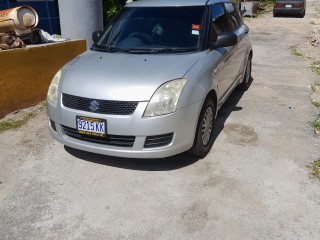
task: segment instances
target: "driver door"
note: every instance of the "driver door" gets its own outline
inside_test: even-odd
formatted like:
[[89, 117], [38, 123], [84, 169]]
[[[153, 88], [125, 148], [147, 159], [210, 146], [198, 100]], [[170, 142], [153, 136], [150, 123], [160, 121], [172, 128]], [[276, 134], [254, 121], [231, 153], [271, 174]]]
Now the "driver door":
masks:
[[[232, 83], [235, 82], [239, 69], [236, 62], [237, 46], [232, 46], [228, 47], [223, 47], [214, 49], [211, 51], [218, 51], [222, 55], [222, 59], [219, 64], [214, 71], [212, 75], [213, 78], [212, 81], [218, 81], [218, 94], [219, 102], [224, 101], [229, 94], [232, 89], [231, 88]], [[215, 42], [218, 36], [222, 32], [231, 32], [232, 30], [228, 16], [222, 3], [218, 3], [211, 6], [211, 15], [210, 38], [210, 42]]]

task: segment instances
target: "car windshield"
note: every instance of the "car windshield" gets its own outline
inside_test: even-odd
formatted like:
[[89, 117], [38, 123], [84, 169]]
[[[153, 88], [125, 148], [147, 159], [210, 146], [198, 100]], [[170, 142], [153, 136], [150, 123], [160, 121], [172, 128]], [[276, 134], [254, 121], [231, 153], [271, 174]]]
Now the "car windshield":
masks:
[[181, 52], [198, 51], [200, 48], [200, 39], [202, 27], [202, 21], [204, 13], [204, 6], [193, 6], [191, 7], [130, 7], [124, 8], [115, 20], [109, 24], [98, 41], [93, 48], [94, 50], [105, 51], [121, 51], [137, 53], [142, 52], [156, 53], [161, 52]]

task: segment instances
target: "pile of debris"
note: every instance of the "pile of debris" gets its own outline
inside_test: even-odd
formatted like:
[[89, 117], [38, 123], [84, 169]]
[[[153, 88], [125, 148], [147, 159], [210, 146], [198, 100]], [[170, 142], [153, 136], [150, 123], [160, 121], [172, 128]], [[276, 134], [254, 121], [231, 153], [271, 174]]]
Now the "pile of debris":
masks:
[[0, 33], [0, 52], [4, 50], [19, 48], [21, 48], [25, 46], [24, 42], [18, 37], [13, 33]]

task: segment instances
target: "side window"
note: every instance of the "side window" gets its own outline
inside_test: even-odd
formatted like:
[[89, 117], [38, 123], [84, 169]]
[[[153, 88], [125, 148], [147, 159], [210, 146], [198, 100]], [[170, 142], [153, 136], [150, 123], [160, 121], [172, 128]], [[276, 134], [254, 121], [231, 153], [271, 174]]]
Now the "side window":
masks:
[[238, 10], [233, 3], [224, 3], [225, 5], [226, 10], [229, 14], [231, 22], [232, 28], [233, 31], [239, 28], [240, 27], [242, 22], [241, 17]]
[[216, 40], [218, 35], [222, 32], [230, 32], [231, 30], [229, 24], [227, 15], [224, 9], [222, 4], [219, 3], [219, 4], [212, 5], [212, 9], [211, 10], [212, 14], [211, 18], [210, 37], [210, 41], [214, 41]]

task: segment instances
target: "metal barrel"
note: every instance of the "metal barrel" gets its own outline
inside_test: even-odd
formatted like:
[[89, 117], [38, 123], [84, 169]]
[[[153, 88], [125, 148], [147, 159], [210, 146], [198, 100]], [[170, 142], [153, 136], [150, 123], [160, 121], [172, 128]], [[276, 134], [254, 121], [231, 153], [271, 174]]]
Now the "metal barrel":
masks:
[[26, 32], [30, 32], [30, 30], [38, 24], [38, 20], [39, 20], [37, 12], [31, 7], [29, 6], [22, 6], [14, 8], [0, 11], [0, 32], [4, 32], [15, 31], [19, 34], [20, 33], [22, 34]]

